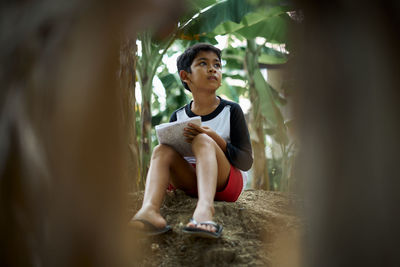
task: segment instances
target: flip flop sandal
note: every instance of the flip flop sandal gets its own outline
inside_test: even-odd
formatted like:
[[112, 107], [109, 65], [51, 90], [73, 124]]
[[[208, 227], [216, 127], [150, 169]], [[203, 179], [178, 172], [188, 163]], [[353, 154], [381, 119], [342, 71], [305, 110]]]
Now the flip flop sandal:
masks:
[[[220, 237], [222, 233], [223, 227], [213, 221], [210, 221], [198, 222], [192, 218], [190, 221], [192, 223], [196, 226], [194, 227], [189, 227], [187, 226], [183, 228], [183, 232], [191, 235], [196, 236], [207, 238], [212, 238], [216, 239]], [[209, 225], [213, 226], [216, 230], [216, 232], [213, 232], [209, 231], [199, 228], [196, 227], [199, 225]]]
[[[144, 219], [132, 219], [131, 222], [133, 222], [137, 221], [143, 223], [144, 227], [141, 229], [134, 229], [139, 233], [148, 236], [155, 236], [163, 234], [168, 232], [172, 230], [172, 227], [168, 225], [167, 225], [163, 228], [158, 228], [148, 221]], [[135, 227], [131, 226], [133, 227], [131, 228], [137, 228]]]

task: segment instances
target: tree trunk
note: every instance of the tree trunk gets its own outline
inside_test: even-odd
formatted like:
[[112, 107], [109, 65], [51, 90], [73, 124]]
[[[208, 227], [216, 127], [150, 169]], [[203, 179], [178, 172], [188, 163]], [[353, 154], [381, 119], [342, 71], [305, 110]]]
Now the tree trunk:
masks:
[[265, 153], [265, 143], [264, 138], [265, 136], [263, 130], [262, 119], [259, 111], [252, 109], [250, 119], [251, 129], [255, 136], [251, 139], [253, 150], [254, 156], [253, 173], [252, 188], [260, 189], [269, 190], [269, 178], [267, 164], [267, 159]]
[[265, 152], [265, 135], [263, 129], [263, 118], [260, 110], [258, 93], [255, 87], [255, 83], [253, 79], [254, 71], [258, 66], [258, 60], [257, 62], [258, 55], [256, 49], [256, 45], [254, 40], [248, 40], [248, 46], [246, 52], [246, 62], [245, 67], [248, 75], [249, 83], [250, 97], [252, 104], [250, 120], [250, 129], [252, 133], [251, 135], [254, 158], [252, 187], [256, 189], [262, 189], [269, 190], [269, 179], [267, 163], [267, 158]]
[[135, 57], [136, 53], [136, 37], [132, 37], [121, 45], [120, 56], [120, 71], [119, 75], [121, 87], [121, 105], [122, 109], [121, 112], [123, 123], [123, 132], [126, 139], [127, 146], [126, 147], [127, 169], [125, 173], [125, 178], [128, 182], [129, 186], [129, 191], [132, 192], [139, 190], [139, 177], [138, 172], [139, 168], [139, 151], [136, 134], [136, 118], [135, 105], [136, 101], [135, 97], [136, 71], [136, 61]]
[[150, 162], [151, 148], [151, 118], [152, 120], [151, 111], [151, 101], [152, 83], [152, 79], [143, 79], [142, 88], [142, 93], [141, 116], [141, 144], [140, 148], [141, 164], [141, 177], [139, 185], [143, 190], [146, 178]]

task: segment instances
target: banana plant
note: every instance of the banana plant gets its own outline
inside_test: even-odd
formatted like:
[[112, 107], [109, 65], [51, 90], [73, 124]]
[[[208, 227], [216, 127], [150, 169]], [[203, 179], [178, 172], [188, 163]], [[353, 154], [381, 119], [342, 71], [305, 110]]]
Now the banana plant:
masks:
[[153, 79], [160, 64], [163, 56], [176, 37], [174, 34], [165, 41], [158, 44], [153, 40], [151, 32], [144, 32], [139, 34], [138, 38], [141, 42], [141, 56], [138, 56], [136, 60], [137, 64], [137, 68], [138, 78], [141, 90], [142, 99], [141, 100], [141, 112], [140, 116], [141, 126], [141, 140], [139, 152], [140, 152], [140, 180], [139, 185], [142, 190], [144, 187], [144, 183], [150, 161], [151, 147], [151, 122], [152, 118], [151, 111], [151, 102]]
[[247, 48], [245, 60], [245, 68], [247, 72], [249, 81], [250, 98], [253, 105], [251, 111], [250, 124], [253, 131], [252, 141], [255, 157], [255, 162], [253, 172], [253, 187], [257, 188], [270, 189], [270, 181], [267, 168], [267, 158], [265, 154], [265, 133], [264, 129], [266, 124], [270, 128], [275, 130], [275, 139], [284, 147], [286, 147], [287, 141], [287, 137], [283, 117], [274, 97], [273, 90], [269, 84], [265, 80], [260, 70], [258, 60], [257, 60], [260, 49], [253, 40], [247, 40]]
[[230, 21], [239, 23], [246, 14], [254, 10], [254, 7], [245, 0], [227, 0], [223, 1], [209, 0], [192, 0], [187, 2], [189, 3], [189, 10], [179, 21], [174, 30], [166, 40], [159, 41], [155, 40], [153, 34], [149, 31], [138, 34], [138, 39], [141, 43], [141, 54], [136, 57], [138, 78], [140, 85], [142, 95], [141, 108], [141, 128], [140, 161], [141, 176], [140, 177], [141, 181], [139, 184], [143, 187], [150, 160], [151, 148], [151, 100], [153, 79], [155, 75], [163, 57], [169, 48], [176, 39], [199, 40], [202, 38], [207, 38], [206, 34], [214, 29], [222, 23]]

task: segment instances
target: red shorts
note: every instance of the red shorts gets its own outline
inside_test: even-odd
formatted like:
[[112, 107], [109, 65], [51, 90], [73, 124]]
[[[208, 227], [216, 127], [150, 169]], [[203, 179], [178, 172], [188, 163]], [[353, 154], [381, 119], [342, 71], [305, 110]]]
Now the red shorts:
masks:
[[[231, 165], [230, 172], [227, 182], [225, 186], [222, 190], [216, 192], [215, 197], [214, 199], [217, 201], [221, 201], [234, 202], [237, 200], [241, 193], [243, 188], [243, 178], [241, 172], [236, 168]], [[187, 194], [193, 197], [197, 197], [197, 186], [196, 188], [185, 192]], [[176, 188], [171, 184], [170, 183], [167, 189], [168, 190], [173, 190]], [[196, 168], [196, 164], [190, 164], [195, 168]]]

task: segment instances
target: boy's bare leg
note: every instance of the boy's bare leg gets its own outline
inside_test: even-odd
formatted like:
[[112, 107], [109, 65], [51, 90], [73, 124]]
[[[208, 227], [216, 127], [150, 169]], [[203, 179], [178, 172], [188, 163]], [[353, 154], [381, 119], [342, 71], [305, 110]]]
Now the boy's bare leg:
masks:
[[[198, 201], [193, 217], [197, 221], [199, 222], [212, 220], [214, 213], [214, 199], [216, 191], [223, 188], [226, 184], [230, 170], [230, 164], [222, 150], [215, 142], [212, 138], [205, 134], [199, 134], [194, 139], [192, 143], [192, 148], [196, 158], [197, 188], [198, 186]], [[199, 227], [209, 231], [215, 231], [215, 227], [204, 225], [199, 225]], [[187, 226], [194, 227], [190, 222]]]
[[[164, 145], [159, 145], [154, 149], [151, 160], [150, 166], [147, 177], [143, 203], [141, 208], [132, 219], [145, 219], [157, 227], [161, 228], [166, 226], [166, 222], [160, 213], [160, 208], [162, 204], [164, 196], [170, 180], [171, 172], [175, 174], [174, 176], [179, 177], [181, 181], [175, 181], [179, 186], [181, 188], [194, 188], [196, 185], [196, 178], [194, 168], [175, 151], [171, 147]], [[138, 228], [145, 226], [139, 221], [132, 221], [131, 225]]]
[[[198, 195], [199, 199], [194, 213], [193, 218], [199, 222], [213, 220], [214, 210], [213, 203], [216, 191], [224, 187], [227, 181], [230, 169], [230, 164], [223, 152], [215, 142], [215, 141], [205, 134], [199, 134], [194, 139], [192, 143], [192, 148], [196, 157], [196, 170], [184, 159], [175, 151], [171, 147], [164, 145], [160, 145], [155, 148], [153, 152], [150, 166], [146, 181], [146, 186], [143, 203], [141, 209], [135, 214], [134, 218], [145, 219], [157, 227], [164, 227], [167, 223], [160, 213], [160, 209], [169, 181], [176, 187], [187, 191], [198, 186]], [[215, 231], [213, 226], [197, 226], [209, 231]], [[139, 228], [144, 226], [141, 222], [136, 221], [130, 223]], [[188, 226], [194, 226], [189, 223]]]

